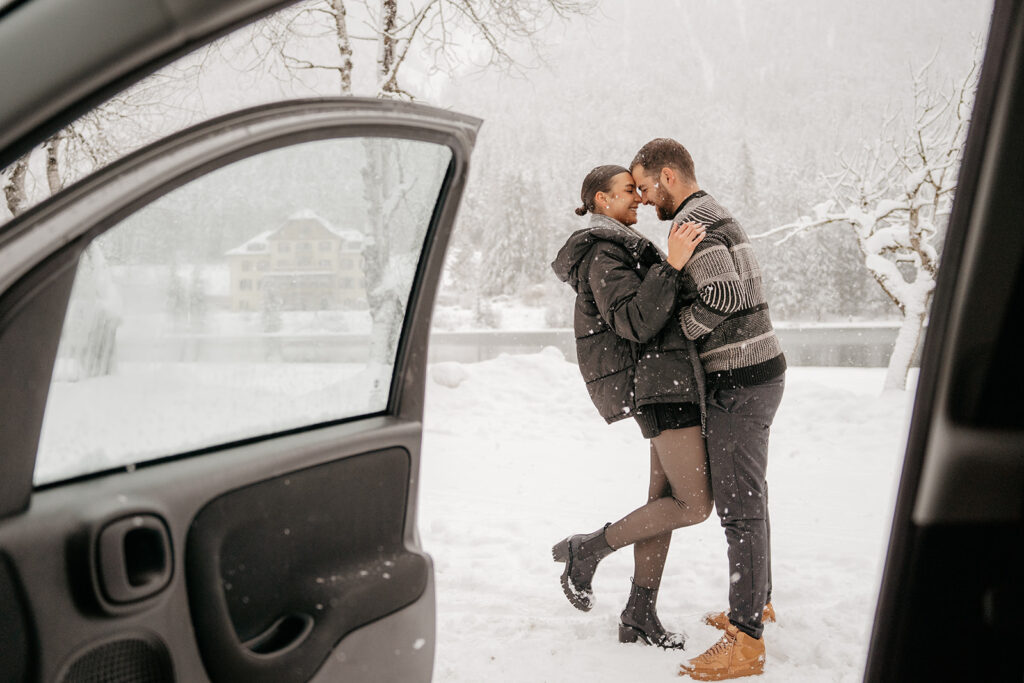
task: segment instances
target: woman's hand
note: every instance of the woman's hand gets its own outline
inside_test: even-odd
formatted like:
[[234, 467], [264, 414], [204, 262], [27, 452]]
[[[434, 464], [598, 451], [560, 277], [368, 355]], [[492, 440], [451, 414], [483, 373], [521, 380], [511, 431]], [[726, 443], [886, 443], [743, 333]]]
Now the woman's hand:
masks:
[[705, 237], [705, 228], [701, 223], [688, 222], [681, 224], [672, 224], [668, 240], [668, 248], [667, 263], [677, 270], [682, 270], [691, 257], [696, 246]]

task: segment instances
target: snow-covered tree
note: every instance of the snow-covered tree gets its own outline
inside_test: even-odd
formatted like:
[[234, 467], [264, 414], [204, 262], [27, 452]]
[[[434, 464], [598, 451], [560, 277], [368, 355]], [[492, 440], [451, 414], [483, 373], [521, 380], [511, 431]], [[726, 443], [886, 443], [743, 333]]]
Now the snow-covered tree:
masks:
[[121, 321], [121, 300], [102, 252], [94, 243], [85, 250], [80, 259], [58, 349], [57, 378], [74, 381], [111, 374], [115, 368], [116, 331]]
[[187, 284], [181, 272], [181, 268], [176, 255], [172, 253], [172, 257], [167, 265], [165, 282], [166, 310], [171, 314], [176, 326], [183, 327], [187, 321], [189, 300]]
[[264, 332], [273, 333], [281, 331], [283, 326], [283, 320], [281, 310], [282, 303], [279, 296], [273, 291], [264, 291], [264, 295], [262, 298], [261, 321], [261, 325]]
[[[3, 170], [0, 180], [3, 186], [6, 213], [11, 217], [18, 215], [35, 203], [62, 190], [68, 178], [79, 176], [108, 162], [117, 154], [115, 147], [102, 132], [102, 121], [124, 104], [124, 99], [101, 106], [53, 135], [40, 145]], [[94, 241], [86, 249], [80, 259], [74, 287], [61, 339], [59, 366], [73, 369], [60, 375], [67, 379], [78, 379], [107, 374], [113, 371], [116, 332], [121, 320], [120, 301], [107, 260], [100, 246]], [[37, 182], [30, 187], [33, 165], [42, 166], [45, 183]]]
[[479, 286], [485, 296], [521, 294], [530, 285], [544, 281], [550, 271], [550, 239], [545, 239], [552, 231], [539, 231], [535, 229], [537, 188], [540, 182], [521, 167], [500, 176], [500, 181], [491, 194], [496, 200], [488, 209], [485, 231], [491, 233], [487, 248], [483, 253], [483, 276]]
[[780, 236], [777, 245], [808, 231], [836, 224], [848, 226], [856, 237], [866, 269], [900, 311], [902, 321], [890, 359], [885, 382], [885, 389], [905, 389], [907, 374], [918, 349], [935, 284], [940, 245], [953, 197], [976, 84], [978, 59], [957, 85], [944, 92], [932, 88], [927, 75], [931, 61], [913, 75], [914, 108], [909, 127], [898, 126], [898, 116], [885, 121], [881, 135], [851, 158], [840, 158], [841, 172], [831, 180], [832, 197], [814, 206], [813, 214], [754, 236], [758, 238]]
[[209, 305], [204, 267], [200, 264], [195, 264], [192, 269], [189, 282], [189, 319], [191, 330], [200, 332], [205, 330]]

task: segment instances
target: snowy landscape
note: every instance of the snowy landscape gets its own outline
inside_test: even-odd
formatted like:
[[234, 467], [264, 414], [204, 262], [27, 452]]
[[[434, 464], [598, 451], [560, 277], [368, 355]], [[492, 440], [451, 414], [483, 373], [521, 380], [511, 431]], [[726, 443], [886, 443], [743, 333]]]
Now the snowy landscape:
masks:
[[[632, 420], [606, 425], [592, 405], [572, 355], [572, 293], [551, 274], [550, 261], [568, 235], [586, 223], [572, 214], [584, 174], [597, 164], [624, 163], [651, 137], [675, 137], [693, 153], [699, 182], [737, 217], [753, 239], [775, 325], [791, 360], [785, 396], [773, 427], [769, 463], [776, 624], [766, 626], [766, 681], [857, 681], [862, 677], [916, 380], [913, 360], [926, 324], [992, 6], [979, 0], [834, 1], [644, 0], [482, 2], [479, 18], [442, 13], [460, 2], [383, 2], [399, 13], [387, 31], [377, 3], [348, 3], [352, 35], [339, 35], [338, 2], [305, 0], [175, 62], [0, 171], [0, 224], [130, 151], [213, 116], [273, 101], [350, 94], [415, 101], [483, 118], [434, 310], [419, 494], [419, 532], [436, 570], [437, 631], [434, 679], [443, 683], [675, 681], [679, 663], [703, 651], [719, 637], [700, 617], [727, 608], [726, 544], [716, 517], [675, 534], [658, 604], [663, 624], [689, 636], [684, 653], [617, 643], [617, 622], [628, 593], [632, 555], [621, 551], [604, 561], [594, 581], [598, 604], [590, 614], [574, 611], [562, 594], [552, 543], [619, 518], [647, 500], [648, 445]], [[421, 246], [449, 157], [447, 147], [367, 138], [315, 141], [262, 153], [197, 178], [124, 219], [92, 244], [81, 259], [48, 402], [35, 477], [40, 483], [261, 434], [380, 411]], [[668, 227], [642, 206], [637, 229], [662, 246]], [[382, 71], [383, 46], [402, 57]], [[441, 149], [410, 157], [416, 145]]]
[[[632, 552], [616, 552], [602, 563], [594, 583], [598, 603], [590, 613], [575, 611], [561, 593], [561, 565], [551, 562], [550, 547], [565, 535], [590, 531], [629, 512], [647, 499], [648, 445], [631, 419], [607, 427], [593, 409], [576, 366], [552, 348], [538, 354], [506, 356], [476, 364], [438, 363], [430, 368], [420, 491], [420, 529], [424, 546], [435, 560], [438, 608], [435, 680], [446, 683], [490, 681], [516, 683], [675, 681], [678, 663], [703, 651], [718, 638], [718, 632], [700, 622], [704, 612], [724, 610], [727, 602], [726, 544], [716, 516], [697, 526], [675, 532], [659, 600], [659, 614], [666, 628], [685, 631], [689, 638], [683, 653], [617, 643], [618, 615], [626, 602], [632, 565]], [[861, 681], [888, 534], [913, 391], [881, 393], [884, 369], [802, 367], [789, 369], [785, 397], [773, 426], [768, 475], [772, 526], [774, 601], [779, 621], [766, 627], [767, 666], [763, 681]]]
[[[726, 546], [717, 518], [675, 533], [659, 601], [659, 613], [666, 626], [688, 634], [687, 650], [679, 653], [617, 642], [617, 619], [628, 591], [633, 555], [618, 551], [603, 562], [594, 582], [598, 603], [591, 613], [576, 612], [563, 597], [559, 583], [561, 565], [551, 562], [550, 546], [569, 533], [588, 532], [631, 511], [647, 499], [648, 445], [631, 419], [607, 426], [593, 408], [578, 370], [557, 348], [532, 354], [508, 355], [477, 363], [439, 362], [429, 365], [419, 498], [421, 542], [436, 564], [437, 623], [435, 680], [442, 682], [672, 681], [683, 658], [697, 655], [717, 639], [717, 632], [701, 623], [703, 613], [725, 609], [727, 599]], [[769, 460], [775, 605], [780, 621], [766, 627], [767, 681], [855, 681], [862, 675], [914, 386], [906, 391], [881, 391], [885, 368], [794, 367], [788, 371], [786, 394], [773, 427]], [[38, 478], [55, 479], [82, 468], [101, 469], [131, 452], [141, 460], [171, 446], [185, 450], [212, 433], [223, 434], [225, 414], [240, 436], [343, 410], [360, 411], [370, 379], [360, 365], [339, 363], [125, 363], [110, 377], [54, 384], [47, 416], [57, 416], [45, 432]], [[240, 393], [248, 397], [244, 421], [233, 408]]]

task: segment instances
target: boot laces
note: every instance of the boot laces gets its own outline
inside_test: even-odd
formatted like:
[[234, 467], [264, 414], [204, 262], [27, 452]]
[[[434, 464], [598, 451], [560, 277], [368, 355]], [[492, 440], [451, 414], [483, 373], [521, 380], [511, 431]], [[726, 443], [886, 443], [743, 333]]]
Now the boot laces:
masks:
[[701, 655], [698, 659], [704, 662], [706, 662], [720, 655], [727, 653], [736, 640], [729, 634], [725, 634], [710, 648]]

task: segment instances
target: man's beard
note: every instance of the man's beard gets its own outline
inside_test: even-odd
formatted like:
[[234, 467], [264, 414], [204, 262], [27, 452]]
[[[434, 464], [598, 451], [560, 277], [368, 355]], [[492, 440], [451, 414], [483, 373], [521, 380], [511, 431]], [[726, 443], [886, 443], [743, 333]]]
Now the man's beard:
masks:
[[660, 220], [665, 221], [673, 219], [675, 215], [675, 208], [666, 204], [660, 204], [660, 203], [655, 206], [657, 215]]
[[658, 218], [663, 221], [673, 220], [675, 213], [675, 205], [670, 195], [661, 188], [657, 188], [657, 193], [654, 204]]

